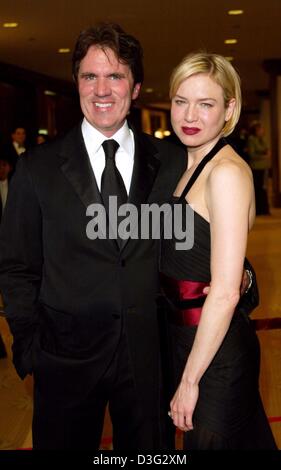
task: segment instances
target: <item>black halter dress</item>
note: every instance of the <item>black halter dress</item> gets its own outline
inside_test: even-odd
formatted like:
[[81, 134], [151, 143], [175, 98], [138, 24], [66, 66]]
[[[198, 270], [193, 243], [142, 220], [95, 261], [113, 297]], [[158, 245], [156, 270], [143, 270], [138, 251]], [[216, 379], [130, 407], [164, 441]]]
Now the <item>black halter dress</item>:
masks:
[[[199, 382], [199, 397], [193, 416], [194, 430], [184, 433], [184, 446], [185, 450], [198, 449], [277, 449], [263, 407], [259, 393], [259, 379], [260, 359], [259, 342], [249, 317], [237, 308], [227, 333], [221, 346]], [[194, 210], [194, 240], [192, 248], [187, 250], [176, 250], [176, 238], [168, 239], [163, 238], [161, 244], [161, 269], [162, 287], [170, 306], [169, 319], [169, 329], [171, 337], [174, 375], [174, 392], [179, 382], [186, 362], [192, 347], [205, 297], [202, 293], [203, 288], [211, 282], [210, 265], [210, 223]], [[181, 204], [184, 208], [187, 203], [185, 197], [205, 166], [227, 142], [222, 138], [200, 163], [188, 182], [180, 198], [173, 198], [172, 205]]]

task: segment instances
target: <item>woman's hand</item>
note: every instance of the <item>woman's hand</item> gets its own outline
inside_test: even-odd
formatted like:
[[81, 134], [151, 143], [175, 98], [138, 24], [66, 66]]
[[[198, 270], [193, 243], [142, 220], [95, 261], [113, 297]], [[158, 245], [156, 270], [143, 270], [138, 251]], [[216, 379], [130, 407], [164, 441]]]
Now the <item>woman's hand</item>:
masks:
[[169, 413], [169, 415], [173, 420], [174, 425], [183, 431], [189, 431], [193, 429], [193, 424], [192, 419], [194, 410], [198, 399], [199, 393], [199, 388], [198, 384], [194, 384], [187, 382], [183, 379], [182, 379], [173, 398], [170, 403], [171, 410]]

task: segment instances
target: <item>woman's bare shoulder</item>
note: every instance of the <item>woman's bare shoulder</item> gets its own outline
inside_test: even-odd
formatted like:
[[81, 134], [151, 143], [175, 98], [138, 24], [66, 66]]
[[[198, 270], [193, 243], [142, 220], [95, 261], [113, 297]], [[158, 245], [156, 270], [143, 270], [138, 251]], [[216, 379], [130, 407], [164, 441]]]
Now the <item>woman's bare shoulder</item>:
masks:
[[248, 176], [252, 181], [252, 173], [250, 168], [248, 164], [244, 160], [230, 145], [227, 145], [221, 149], [218, 153], [214, 159], [214, 164], [212, 170], [208, 176], [213, 176], [217, 174], [222, 174], [220, 173], [228, 174], [233, 172], [237, 174]]

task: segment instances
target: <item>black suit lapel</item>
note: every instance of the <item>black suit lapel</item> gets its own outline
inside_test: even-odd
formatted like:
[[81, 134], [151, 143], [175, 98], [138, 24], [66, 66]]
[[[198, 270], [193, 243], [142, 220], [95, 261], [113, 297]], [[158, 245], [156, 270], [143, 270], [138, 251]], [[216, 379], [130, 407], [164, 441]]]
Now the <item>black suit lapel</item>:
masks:
[[81, 126], [77, 126], [72, 132], [68, 134], [64, 140], [60, 153], [61, 165], [61, 169], [64, 174], [85, 206], [86, 207], [95, 202], [101, 203], [101, 197], [86, 149], [82, 135]]
[[130, 190], [129, 197], [129, 202], [135, 205], [139, 208], [141, 204], [146, 202], [150, 193], [159, 169], [161, 163], [159, 159], [157, 158], [158, 152], [157, 148], [143, 135], [134, 134], [135, 136], [135, 149], [134, 166]]
[[[87, 209], [89, 205], [95, 203], [102, 204], [102, 200], [87, 152], [82, 135], [81, 126], [77, 126], [68, 134], [64, 140], [60, 151], [61, 169], [67, 179], [70, 183], [82, 202]], [[116, 240], [110, 240], [111, 243], [116, 247]]]

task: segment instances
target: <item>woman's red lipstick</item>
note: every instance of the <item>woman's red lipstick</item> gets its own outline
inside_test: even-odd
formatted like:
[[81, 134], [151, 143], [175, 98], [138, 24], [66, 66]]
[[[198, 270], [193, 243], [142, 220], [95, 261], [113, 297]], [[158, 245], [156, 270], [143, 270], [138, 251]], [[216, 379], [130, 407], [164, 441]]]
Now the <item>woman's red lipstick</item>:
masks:
[[194, 135], [198, 133], [199, 131], [200, 133], [200, 129], [195, 127], [182, 127], [182, 130], [184, 134], [189, 135]]

